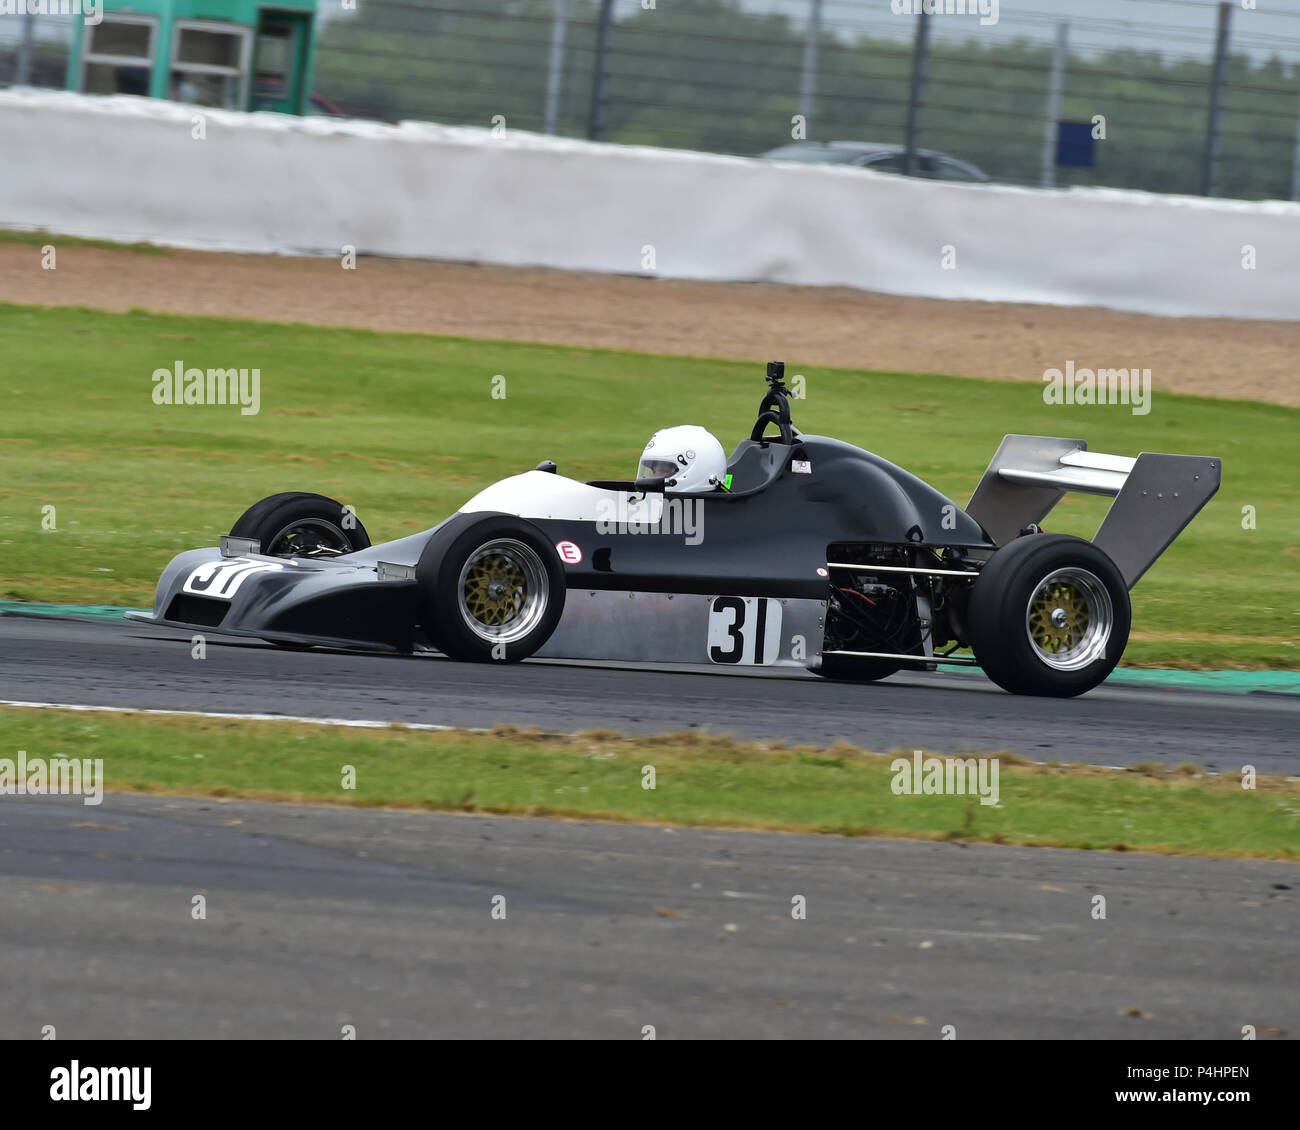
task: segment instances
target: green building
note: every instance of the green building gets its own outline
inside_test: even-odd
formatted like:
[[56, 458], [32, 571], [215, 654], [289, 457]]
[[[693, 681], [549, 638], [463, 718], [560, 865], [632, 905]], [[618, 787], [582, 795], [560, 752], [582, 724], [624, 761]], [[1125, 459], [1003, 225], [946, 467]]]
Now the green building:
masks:
[[310, 113], [311, 81], [315, 55], [316, 0], [280, 0], [272, 6], [244, 0], [102, 0], [103, 22], [92, 26], [76, 20], [66, 79], [67, 89], [90, 94], [135, 94], [233, 110], [265, 110], [296, 114]]

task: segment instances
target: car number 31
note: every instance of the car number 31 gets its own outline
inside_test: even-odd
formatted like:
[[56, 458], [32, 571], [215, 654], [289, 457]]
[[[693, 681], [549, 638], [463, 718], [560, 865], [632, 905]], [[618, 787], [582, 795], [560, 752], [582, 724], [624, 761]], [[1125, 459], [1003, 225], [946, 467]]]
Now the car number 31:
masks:
[[231, 600], [245, 580], [253, 574], [281, 571], [285, 566], [277, 563], [264, 563], [243, 559], [235, 559], [225, 561], [205, 563], [192, 571], [182, 586], [182, 592], [225, 600]]
[[710, 606], [708, 637], [708, 655], [712, 662], [722, 664], [766, 665], [774, 664], [780, 656], [782, 609], [779, 599], [721, 596], [713, 599]]

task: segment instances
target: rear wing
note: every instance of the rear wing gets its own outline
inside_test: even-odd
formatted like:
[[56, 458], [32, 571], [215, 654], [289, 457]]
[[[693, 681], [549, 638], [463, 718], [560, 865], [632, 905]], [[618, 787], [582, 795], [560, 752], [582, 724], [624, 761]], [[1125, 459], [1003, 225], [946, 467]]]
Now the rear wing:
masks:
[[1007, 434], [965, 509], [999, 546], [1015, 538], [1023, 527], [1041, 522], [1068, 490], [1107, 496], [1115, 499], [1092, 541], [1114, 561], [1130, 590], [1217, 491], [1221, 480], [1221, 461], [1213, 457], [1142, 453], [1136, 459], [1088, 451], [1084, 440]]

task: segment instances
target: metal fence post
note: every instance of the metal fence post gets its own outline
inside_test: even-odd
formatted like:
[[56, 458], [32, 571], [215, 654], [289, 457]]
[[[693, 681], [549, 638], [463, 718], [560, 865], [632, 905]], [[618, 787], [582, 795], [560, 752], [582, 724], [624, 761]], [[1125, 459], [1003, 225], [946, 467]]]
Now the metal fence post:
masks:
[[1295, 148], [1294, 152], [1290, 199], [1294, 201], [1300, 201], [1300, 116], [1298, 116], [1297, 123]]
[[1219, 6], [1217, 39], [1211, 84], [1210, 101], [1203, 169], [1203, 194], [1210, 197], [1214, 194], [1219, 143], [1219, 135], [1222, 99], [1222, 90], [1226, 68], [1231, 14], [1231, 4], [1226, 0], [1222, 0]]
[[29, 10], [25, 12], [14, 80], [14, 85], [21, 86], [30, 85], [32, 64], [32, 46], [35, 18], [34, 11]]
[[809, 0], [810, 6], [803, 53], [799, 108], [798, 112], [803, 119], [806, 129], [812, 118], [816, 86], [818, 63], [818, 54], [823, 0]]
[[919, 127], [921, 103], [924, 86], [929, 36], [929, 17], [924, 7], [919, 7], [918, 24], [915, 39], [908, 108], [905, 132], [905, 171], [907, 175], [916, 175], [916, 144]]
[[543, 132], [552, 136], [556, 133], [560, 93], [563, 79], [563, 64], [567, 19], [567, 0], [554, 0], [554, 13], [550, 50]]
[[601, 0], [597, 36], [592, 95], [588, 128], [588, 137], [592, 140], [600, 140], [605, 127], [605, 95], [608, 47], [614, 0]]
[[1056, 182], [1055, 152], [1058, 138], [1058, 130], [1068, 52], [1069, 22], [1064, 20], [1058, 25], [1050, 78], [1041, 166], [1040, 183], [1042, 187], [1054, 187]]

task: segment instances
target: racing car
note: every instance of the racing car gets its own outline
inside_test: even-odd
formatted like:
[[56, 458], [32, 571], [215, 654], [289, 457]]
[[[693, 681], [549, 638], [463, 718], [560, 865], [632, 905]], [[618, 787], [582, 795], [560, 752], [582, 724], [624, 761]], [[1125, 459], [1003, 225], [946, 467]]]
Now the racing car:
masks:
[[[1076, 696], [1104, 681], [1122, 656], [1130, 630], [1130, 590], [1219, 488], [1221, 462], [1213, 457], [1144, 453], [1132, 458], [1091, 452], [1084, 440], [1007, 434], [964, 509], [910, 472], [843, 440], [800, 433], [793, 425], [783, 363], [771, 362], [756, 423], [726, 462], [726, 477], [706, 494], [675, 492], [672, 477], [582, 482], [563, 476], [550, 460], [486, 487], [445, 520], [420, 533], [373, 546], [352, 507], [315, 493], [272, 494], [247, 510], [216, 546], [181, 553], [164, 568], [152, 612], [131, 615], [159, 626], [258, 638], [275, 644], [403, 652], [438, 651], [455, 660], [516, 662], [530, 657], [726, 666], [795, 666], [835, 679], [871, 682], [901, 671], [974, 664], [1009, 693]], [[1041, 522], [1068, 490], [1114, 498], [1093, 540], [1042, 531]]]

